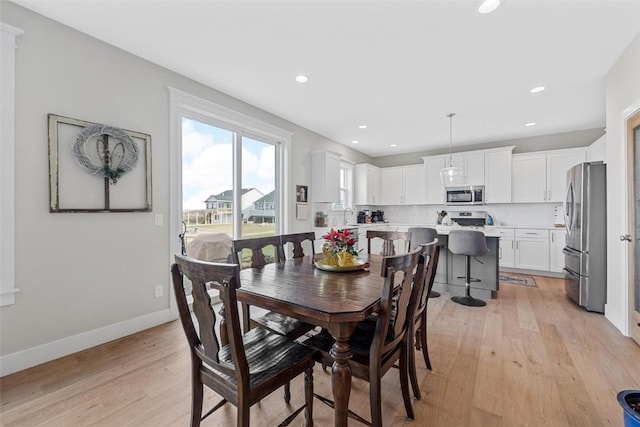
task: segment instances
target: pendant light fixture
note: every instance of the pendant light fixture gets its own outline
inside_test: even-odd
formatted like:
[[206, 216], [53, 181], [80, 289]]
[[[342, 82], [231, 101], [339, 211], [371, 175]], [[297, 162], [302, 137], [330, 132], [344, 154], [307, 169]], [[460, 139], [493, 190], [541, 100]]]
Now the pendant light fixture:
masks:
[[452, 156], [452, 120], [456, 113], [449, 113], [447, 116], [450, 122], [450, 152], [448, 166], [445, 163], [445, 167], [440, 170], [440, 177], [442, 183], [445, 187], [462, 184], [463, 172], [462, 168], [453, 165]]

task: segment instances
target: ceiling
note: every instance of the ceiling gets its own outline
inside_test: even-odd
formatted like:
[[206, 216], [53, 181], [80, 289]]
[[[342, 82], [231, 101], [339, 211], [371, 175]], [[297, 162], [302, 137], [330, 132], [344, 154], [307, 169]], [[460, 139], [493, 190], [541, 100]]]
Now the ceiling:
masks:
[[[457, 113], [453, 120], [453, 146], [460, 146], [605, 126], [605, 75], [640, 30], [640, 0], [504, 0], [494, 13], [478, 14], [479, 0], [295, 0], [227, 1], [217, 0], [73, 0], [13, 0], [20, 5], [230, 95], [371, 156], [378, 156], [449, 148], [449, 112]], [[301, 72], [310, 78], [304, 85], [293, 80]], [[530, 88], [544, 85], [547, 90], [532, 95]]]

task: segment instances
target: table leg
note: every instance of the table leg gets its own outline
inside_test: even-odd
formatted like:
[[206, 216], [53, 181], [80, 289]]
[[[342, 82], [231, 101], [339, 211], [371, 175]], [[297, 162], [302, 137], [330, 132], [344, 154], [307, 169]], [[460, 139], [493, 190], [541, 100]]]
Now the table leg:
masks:
[[348, 406], [351, 388], [351, 369], [348, 363], [352, 356], [351, 348], [348, 342], [355, 328], [355, 324], [346, 324], [329, 330], [335, 340], [330, 353], [334, 360], [332, 367], [332, 387], [334, 403], [335, 419], [335, 427], [347, 427], [348, 411]]

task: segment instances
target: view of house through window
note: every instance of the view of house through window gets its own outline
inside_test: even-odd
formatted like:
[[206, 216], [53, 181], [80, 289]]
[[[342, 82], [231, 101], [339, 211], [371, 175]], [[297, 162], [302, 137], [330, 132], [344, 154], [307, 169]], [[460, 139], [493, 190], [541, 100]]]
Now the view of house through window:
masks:
[[[276, 234], [276, 205], [277, 201], [276, 180], [276, 155], [277, 145], [259, 140], [259, 138], [245, 136], [239, 131], [232, 131], [195, 120], [182, 117], [182, 195], [183, 221], [187, 230], [185, 236], [187, 244], [201, 233], [225, 233], [232, 238], [249, 238]], [[234, 188], [234, 163], [240, 167], [240, 183]], [[240, 193], [240, 206], [236, 206], [236, 192]]]

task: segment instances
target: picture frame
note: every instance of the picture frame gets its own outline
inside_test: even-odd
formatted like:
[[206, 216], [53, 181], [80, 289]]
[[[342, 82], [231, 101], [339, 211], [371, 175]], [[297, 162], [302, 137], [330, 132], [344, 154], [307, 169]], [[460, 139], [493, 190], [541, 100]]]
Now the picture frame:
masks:
[[49, 209], [50, 213], [73, 212], [150, 212], [152, 208], [151, 139], [150, 134], [122, 129], [112, 126], [52, 114], [48, 114], [49, 176]]
[[302, 185], [296, 185], [296, 203], [308, 203], [308, 186]]

